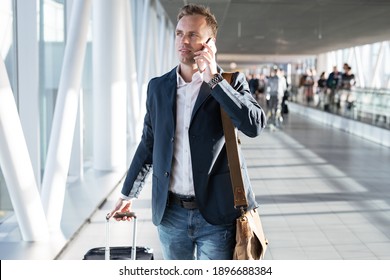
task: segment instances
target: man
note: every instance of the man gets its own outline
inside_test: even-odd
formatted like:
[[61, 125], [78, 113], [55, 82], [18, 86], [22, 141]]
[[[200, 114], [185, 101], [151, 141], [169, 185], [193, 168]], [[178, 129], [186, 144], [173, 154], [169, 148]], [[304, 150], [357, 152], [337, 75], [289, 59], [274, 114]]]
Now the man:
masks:
[[258, 75], [252, 74], [251, 78], [248, 83], [249, 85], [250, 90], [253, 96], [256, 96], [259, 86], [259, 78], [256, 76]]
[[287, 89], [287, 85], [286, 80], [281, 72], [280, 68], [274, 67], [268, 80], [270, 98], [269, 105], [269, 110], [268, 114], [271, 120], [271, 125], [279, 126], [282, 120], [281, 115], [281, 102], [283, 98], [284, 93]]
[[[244, 75], [240, 73], [235, 74], [232, 86], [220, 75], [221, 69], [217, 66], [215, 58], [216, 48], [217, 22], [207, 7], [195, 5], [186, 5], [179, 12], [176, 30], [175, 46], [179, 60], [179, 65], [165, 75], [152, 79], [149, 83], [146, 102], [147, 112], [144, 119], [143, 135], [131, 164], [121, 192], [121, 196], [109, 216], [118, 211], [125, 212], [131, 209], [132, 199], [138, 195], [153, 164], [152, 193], [152, 222], [157, 226], [164, 259], [231, 259], [235, 243], [235, 219], [240, 216], [240, 211], [233, 206], [233, 196], [220, 114], [220, 106], [226, 111], [237, 128], [250, 137], [256, 137], [265, 126], [265, 116], [263, 111], [251, 95]], [[245, 167], [243, 170], [246, 190], [250, 209], [257, 206]]]
[[344, 69], [346, 70], [345, 71], [342, 75], [341, 81], [342, 79], [341, 86], [344, 94], [346, 95], [345, 98], [346, 101], [345, 108], [349, 111], [353, 108], [355, 100], [354, 95], [354, 93], [350, 90], [355, 86], [356, 82], [355, 76], [352, 72], [352, 68], [347, 63], [347, 65]]
[[341, 85], [342, 89], [347, 90], [351, 90], [356, 83], [355, 76], [352, 72], [352, 70], [351, 66], [348, 66], [344, 68], [346, 72], [342, 73], [341, 80]]
[[329, 99], [328, 97], [329, 102], [328, 102], [331, 107], [331, 108], [326, 107], [325, 110], [326, 111], [334, 110], [334, 105], [336, 105], [336, 110], [338, 110], [340, 105], [339, 102], [339, 98], [335, 95], [338, 95], [338, 90], [340, 89], [342, 80], [342, 73], [338, 71], [337, 65], [333, 67], [333, 72], [330, 73], [327, 80], [326, 84], [328, 89], [329, 89]]

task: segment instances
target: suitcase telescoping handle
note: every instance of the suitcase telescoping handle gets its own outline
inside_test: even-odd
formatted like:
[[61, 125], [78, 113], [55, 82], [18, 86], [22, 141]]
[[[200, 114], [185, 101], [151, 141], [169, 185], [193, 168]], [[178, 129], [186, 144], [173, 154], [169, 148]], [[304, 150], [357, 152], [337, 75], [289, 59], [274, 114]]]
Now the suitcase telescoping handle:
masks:
[[[137, 224], [137, 217], [135, 213], [133, 212], [116, 212], [113, 217], [116, 218], [130, 217], [134, 219], [133, 239], [131, 253], [131, 258], [132, 260], [136, 260], [136, 244]], [[105, 260], [110, 260], [110, 233], [109, 218], [109, 214], [107, 214], [106, 219], [106, 239], [105, 256]]]

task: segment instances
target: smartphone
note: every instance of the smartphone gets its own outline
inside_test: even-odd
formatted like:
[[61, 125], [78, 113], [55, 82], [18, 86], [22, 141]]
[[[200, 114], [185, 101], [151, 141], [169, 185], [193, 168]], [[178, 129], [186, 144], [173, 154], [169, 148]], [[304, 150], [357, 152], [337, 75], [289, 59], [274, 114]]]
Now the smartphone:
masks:
[[[197, 64], [198, 70], [200, 73], [204, 72], [205, 68], [206, 68], [205, 65], [200, 65], [200, 63], [198, 63], [203, 61], [201, 60], [199, 61], [198, 59]], [[208, 38], [206, 42], [204, 43], [208, 44], [212, 38], [210, 38], [212, 37]], [[204, 48], [206, 47], [202, 48], [202, 50], [206, 49]]]
[[[212, 38], [210, 36], [210, 39], [209, 37], [205, 43], [206, 44], [208, 44]], [[201, 49], [204, 50], [206, 48]]]

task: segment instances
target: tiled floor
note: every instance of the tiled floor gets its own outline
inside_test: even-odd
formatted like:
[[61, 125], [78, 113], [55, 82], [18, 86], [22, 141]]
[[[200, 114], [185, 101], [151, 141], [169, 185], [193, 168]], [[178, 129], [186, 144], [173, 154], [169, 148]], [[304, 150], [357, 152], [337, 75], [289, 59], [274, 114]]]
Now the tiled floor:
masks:
[[[264, 228], [270, 243], [266, 255], [266, 259], [285, 260], [301, 259], [305, 260], [374, 259], [390, 259], [390, 149], [333, 128], [311, 121], [306, 117], [291, 113], [285, 121], [283, 129], [272, 131], [267, 128], [260, 137], [253, 139], [242, 137], [243, 148], [257, 199], [261, 205], [260, 209]], [[120, 186], [108, 196], [106, 203], [101, 206], [57, 258], [74, 260], [81, 259], [88, 249], [105, 245], [105, 215], [116, 201]], [[138, 245], [153, 247], [156, 259], [162, 259], [157, 233], [151, 221], [150, 198], [150, 181], [133, 208], [138, 212]], [[111, 222], [111, 245], [120, 245], [131, 244], [131, 224]], [[0, 243], [1, 251], [7, 250], [6, 243]], [[29, 250], [26, 246], [26, 257]]]
[[[249, 145], [247, 158], [259, 201], [262, 205], [263, 221], [270, 243], [267, 259], [390, 259], [390, 199], [389, 190], [390, 150], [352, 135], [314, 123], [301, 116], [291, 115], [283, 130], [265, 134], [259, 140], [245, 139]], [[256, 149], [256, 153], [250, 152]]]

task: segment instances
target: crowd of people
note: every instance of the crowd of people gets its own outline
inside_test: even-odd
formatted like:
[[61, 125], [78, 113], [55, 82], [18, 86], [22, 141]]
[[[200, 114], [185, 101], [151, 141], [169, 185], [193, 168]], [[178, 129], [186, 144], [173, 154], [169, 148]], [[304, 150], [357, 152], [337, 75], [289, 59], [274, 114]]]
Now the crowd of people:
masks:
[[[297, 86], [298, 90], [290, 97], [296, 97], [294, 101], [302, 102], [309, 106], [315, 106], [328, 112], [339, 113], [341, 109], [347, 110], [351, 110], [354, 104], [354, 99], [351, 90], [356, 83], [356, 79], [351, 67], [348, 63], [344, 63], [343, 67], [343, 71], [339, 71], [336, 65], [328, 76], [324, 70], [318, 77], [315, 70], [308, 68], [305, 73], [299, 76], [299, 80]], [[290, 88], [283, 69], [273, 67], [269, 76], [262, 74], [253, 74], [248, 77], [249, 86], [252, 93], [258, 102], [264, 103], [267, 110], [268, 122], [271, 125], [280, 126], [283, 121], [283, 117], [288, 113], [288, 108], [287, 101], [290, 95]]]
[[[308, 69], [305, 74], [301, 75], [299, 82], [299, 91], [302, 95], [305, 101], [309, 106], [313, 105], [330, 112], [339, 113], [341, 109], [350, 110], [353, 106], [354, 99], [351, 93], [351, 89], [356, 83], [356, 79], [351, 67], [348, 63], [344, 63], [342, 72], [338, 70], [337, 66], [333, 66], [333, 71], [328, 75], [323, 71], [317, 79], [316, 74], [314, 70]], [[342, 108], [343, 104], [345, 108]]]
[[256, 99], [260, 103], [264, 103], [266, 106], [268, 122], [271, 126], [276, 126], [280, 127], [283, 121], [283, 118], [288, 111], [287, 102], [288, 97], [289, 93], [288, 89], [288, 85], [284, 70], [277, 67], [273, 67], [271, 71], [269, 76], [262, 74], [257, 75], [253, 74], [248, 80], [249, 85], [251, 92]]

